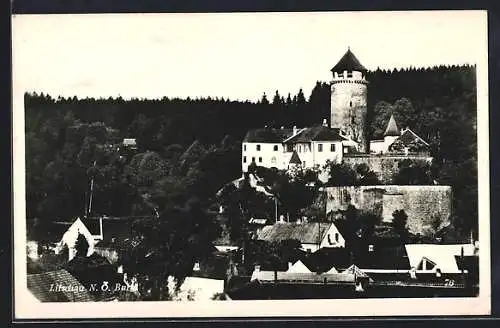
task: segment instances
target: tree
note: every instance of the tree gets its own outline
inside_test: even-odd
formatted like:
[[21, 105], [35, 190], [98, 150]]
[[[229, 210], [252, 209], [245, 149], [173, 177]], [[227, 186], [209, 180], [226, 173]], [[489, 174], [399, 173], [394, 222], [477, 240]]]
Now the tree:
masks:
[[268, 186], [270, 192], [276, 196], [280, 202], [286, 209], [290, 216], [291, 220], [296, 220], [302, 211], [312, 204], [318, 195], [320, 184], [316, 174], [312, 173], [308, 170], [298, 170], [292, 177], [286, 172], [274, 170], [269, 170], [264, 168], [260, 170], [268, 172], [264, 178], [264, 185]]
[[121, 251], [125, 270], [133, 276], [138, 278], [141, 294], [144, 299], [159, 300], [164, 300], [169, 298], [173, 291], [168, 289], [169, 278], [174, 279], [176, 288], [180, 287], [183, 281], [192, 271], [195, 259], [206, 258], [210, 252], [212, 242], [220, 233], [213, 219], [202, 207], [198, 200], [191, 198], [182, 207], [168, 208], [158, 217], [136, 220], [133, 225], [133, 236], [128, 247]]
[[260, 101], [261, 104], [265, 104], [265, 105], [269, 104], [269, 102], [265, 93], [266, 92], [264, 92]]
[[87, 240], [83, 234], [79, 233], [77, 239], [75, 243], [75, 247], [76, 255], [74, 256], [82, 257], [86, 257], [89, 248], [89, 244]]
[[273, 99], [273, 105], [280, 105], [282, 104], [281, 100], [281, 96], [279, 94], [277, 89]]
[[357, 175], [357, 184], [360, 185], [377, 185], [381, 184], [376, 173], [371, 170], [367, 164], [363, 163], [361, 164], [357, 164], [355, 167], [355, 171]]
[[357, 179], [356, 172], [348, 165], [344, 163], [338, 164], [332, 162], [328, 162], [325, 166], [325, 168], [329, 173], [329, 178], [326, 184], [328, 186], [351, 186], [357, 184]]
[[408, 217], [404, 210], [395, 210], [392, 214], [393, 217], [392, 226], [394, 230], [400, 237], [403, 241], [406, 241], [409, 233], [407, 227], [407, 221]]
[[433, 183], [430, 171], [430, 165], [427, 163], [423, 163], [419, 161], [414, 161], [406, 159], [399, 163], [399, 170], [394, 174], [393, 179], [393, 183], [399, 185], [428, 185]]

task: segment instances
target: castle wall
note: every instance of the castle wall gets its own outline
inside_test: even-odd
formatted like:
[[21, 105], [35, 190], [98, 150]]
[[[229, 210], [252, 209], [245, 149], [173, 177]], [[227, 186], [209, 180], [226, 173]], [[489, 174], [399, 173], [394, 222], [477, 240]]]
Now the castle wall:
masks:
[[432, 161], [432, 157], [424, 155], [420, 155], [388, 154], [381, 155], [371, 154], [369, 155], [365, 154], [345, 154], [343, 158], [343, 162], [352, 166], [365, 163], [371, 170], [375, 172], [382, 183], [391, 183], [393, 177], [399, 170], [399, 164], [405, 160], [410, 160], [418, 162], [431, 163]]
[[326, 188], [326, 212], [341, 210], [345, 210], [350, 203], [363, 213], [371, 213], [381, 217], [386, 222], [391, 222], [393, 210], [404, 210], [408, 217], [408, 228], [410, 232], [428, 235], [433, 232], [432, 225], [435, 218], [439, 220], [442, 225], [449, 222], [452, 211], [452, 190], [450, 186], [410, 186], [383, 185], [379, 186], [358, 186], [330, 187]]

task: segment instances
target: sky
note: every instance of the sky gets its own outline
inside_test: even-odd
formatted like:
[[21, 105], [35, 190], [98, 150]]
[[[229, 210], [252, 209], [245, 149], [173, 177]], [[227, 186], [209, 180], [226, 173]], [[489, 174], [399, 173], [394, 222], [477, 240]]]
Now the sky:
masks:
[[486, 51], [486, 13], [481, 11], [424, 11], [420, 12], [361, 12], [162, 14], [38, 15], [13, 16], [13, 73], [14, 85], [26, 91], [47, 93], [54, 96], [146, 98], [177, 97], [222, 97], [234, 100], [259, 100], [264, 91], [270, 100], [277, 89], [281, 95], [296, 94], [301, 87], [307, 98], [316, 81], [331, 81], [331, 69], [349, 47], [365, 67], [371, 70], [407, 67], [425, 67], [444, 64], [478, 64]]

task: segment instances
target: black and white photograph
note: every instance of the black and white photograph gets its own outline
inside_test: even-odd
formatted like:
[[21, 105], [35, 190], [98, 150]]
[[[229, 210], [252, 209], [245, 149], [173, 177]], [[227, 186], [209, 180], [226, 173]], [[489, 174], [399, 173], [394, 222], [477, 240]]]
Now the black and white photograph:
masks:
[[14, 163], [15, 306], [17, 315], [28, 318], [292, 316], [321, 315], [457, 315], [490, 314], [490, 289], [487, 19], [486, 11], [381, 11], [375, 12], [216, 13], [13, 15], [12, 24]]

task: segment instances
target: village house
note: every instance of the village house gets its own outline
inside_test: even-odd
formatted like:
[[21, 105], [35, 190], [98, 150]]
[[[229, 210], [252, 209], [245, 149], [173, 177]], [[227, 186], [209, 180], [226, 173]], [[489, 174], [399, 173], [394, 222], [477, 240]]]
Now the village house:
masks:
[[315, 252], [322, 248], [341, 248], [345, 247], [345, 239], [337, 228], [334, 223], [276, 223], [276, 224], [263, 227], [257, 234], [257, 239], [272, 242], [288, 240], [298, 240], [301, 244], [302, 249], [307, 252]]
[[99, 231], [90, 231], [80, 218], [77, 218], [71, 225], [63, 235], [56, 249], [56, 254], [60, 252], [64, 247], [68, 247], [68, 261], [70, 261], [74, 258], [76, 254], [76, 249], [75, 249], [77, 238], [78, 240], [79, 235], [83, 235], [88, 243], [87, 257], [94, 253], [94, 248], [97, 242], [103, 239], [102, 218], [99, 219]]

